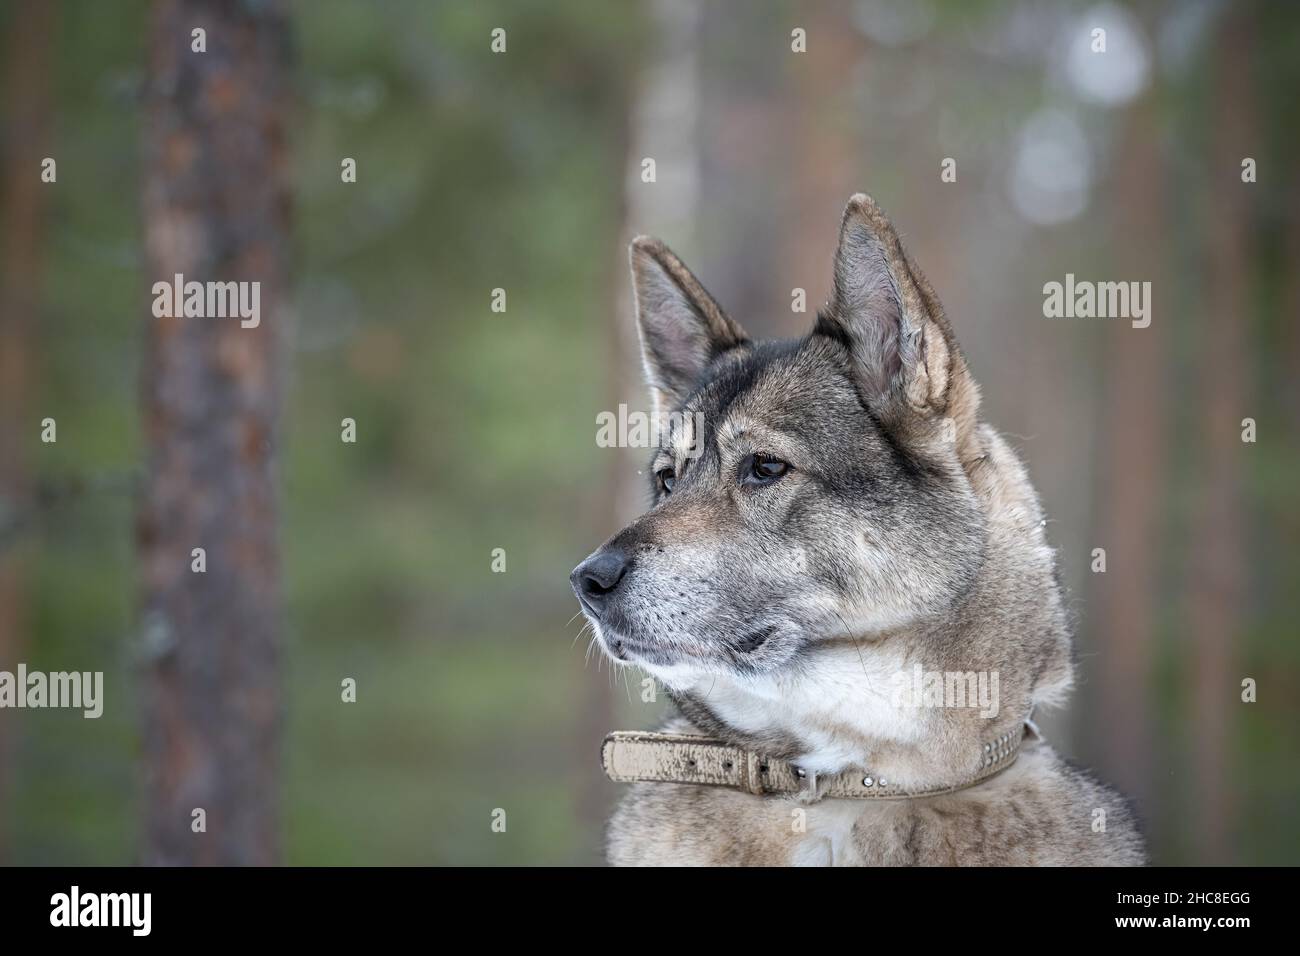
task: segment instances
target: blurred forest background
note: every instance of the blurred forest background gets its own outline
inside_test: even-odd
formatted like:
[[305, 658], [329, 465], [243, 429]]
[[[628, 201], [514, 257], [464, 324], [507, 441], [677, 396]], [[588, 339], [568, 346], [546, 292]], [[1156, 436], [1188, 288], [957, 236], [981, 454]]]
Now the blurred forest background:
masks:
[[[288, 132], [279, 161], [291, 204], [281, 305], [262, 319], [282, 346], [276, 455], [279, 610], [272, 609], [273, 762], [261, 772], [273, 838], [210, 831], [210, 841], [261, 839], [265, 846], [203, 858], [311, 863], [597, 863], [604, 819], [619, 790], [600, 775], [596, 750], [606, 730], [655, 724], [664, 703], [642, 703], [639, 683], [586, 656], [567, 579], [572, 566], [643, 506], [642, 453], [595, 446], [597, 412], [643, 406], [624, 252], [632, 234], [661, 235], [753, 334], [799, 335], [826, 294], [839, 213], [851, 192], [870, 191], [889, 212], [939, 293], [983, 387], [985, 415], [1021, 448], [1045, 503], [1077, 622], [1079, 685], [1071, 706], [1046, 722], [1050, 738], [1138, 799], [1159, 864], [1300, 862], [1300, 551], [1300, 189], [1300, 12], [1292, 4], [1198, 0], [1122, 4], [860, 0], [853, 2], [309, 2], [289, 4], [276, 45], [255, 47], [288, 82], [283, 100], [262, 104]], [[0, 861], [17, 864], [105, 864], [149, 860], [157, 797], [146, 782], [154, 706], [136, 520], [150, 508], [149, 408], [140, 399], [152, 333], [148, 150], [170, 93], [147, 94], [160, 43], [188, 56], [189, 30], [277, 3], [11, 1], [0, 4], [3, 162], [0, 185], [0, 668], [104, 670], [107, 704], [99, 721], [68, 711], [0, 711]], [[1151, 281], [1153, 322], [1043, 318], [1043, 285], [1070, 272], [1082, 279]], [[807, 289], [809, 314], [791, 313], [793, 288]], [[39, 181], [45, 156], [57, 158], [57, 183]], [[1242, 679], [1258, 681], [1258, 703], [1241, 703]], [[342, 158], [356, 158], [357, 182], [340, 182]], [[340, 421], [355, 418], [357, 443], [340, 442]], [[1107, 549], [1106, 573], [1091, 573], [1093, 548]], [[345, 677], [357, 680], [357, 703], [340, 702]], [[656, 159], [657, 182], [641, 182], [642, 158]], [[40, 441], [45, 417], [57, 420], [57, 443]], [[1243, 418], [1256, 420], [1258, 442], [1241, 442]], [[806, 30], [807, 53], [791, 51], [793, 29]], [[943, 159], [956, 159], [956, 182], [940, 181]], [[507, 311], [490, 310], [495, 288], [507, 290]], [[1257, 182], [1242, 182], [1243, 159], [1256, 160]], [[1090, 49], [1096, 27], [1106, 29], [1106, 53]], [[506, 52], [490, 50], [496, 27], [506, 29]]]

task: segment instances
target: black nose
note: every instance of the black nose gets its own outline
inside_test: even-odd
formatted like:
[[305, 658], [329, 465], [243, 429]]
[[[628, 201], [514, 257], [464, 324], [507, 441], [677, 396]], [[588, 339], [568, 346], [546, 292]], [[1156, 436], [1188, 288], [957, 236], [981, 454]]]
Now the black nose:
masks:
[[571, 574], [571, 583], [577, 595], [593, 608], [599, 610], [608, 596], [615, 590], [630, 566], [630, 560], [623, 551], [613, 548], [603, 548], [580, 564]]

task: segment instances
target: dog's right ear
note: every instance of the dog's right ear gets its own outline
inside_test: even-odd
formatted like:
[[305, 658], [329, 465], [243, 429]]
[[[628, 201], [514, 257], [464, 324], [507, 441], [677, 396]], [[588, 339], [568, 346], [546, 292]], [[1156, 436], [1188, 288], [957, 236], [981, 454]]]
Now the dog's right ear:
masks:
[[896, 231], [881, 209], [867, 196], [860, 194], [851, 197], [843, 216], [830, 301], [818, 316], [814, 332], [839, 341], [847, 350], [866, 402], [884, 418], [892, 420], [900, 417], [952, 423], [951, 436], [964, 460], [976, 453], [974, 441], [979, 401], [978, 390], [936, 295], [922, 273], [904, 252]]
[[657, 239], [641, 236], [632, 241], [629, 254], [636, 304], [637, 321], [645, 370], [658, 413], [666, 413], [682, 403], [716, 357], [729, 350], [749, 341], [740, 326], [727, 316], [712, 297], [670, 249]]

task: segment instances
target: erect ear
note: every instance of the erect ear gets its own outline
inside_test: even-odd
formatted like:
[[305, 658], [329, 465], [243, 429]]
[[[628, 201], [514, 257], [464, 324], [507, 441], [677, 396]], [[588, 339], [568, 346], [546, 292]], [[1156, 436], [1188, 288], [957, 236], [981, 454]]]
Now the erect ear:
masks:
[[698, 382], [712, 361], [719, 355], [748, 341], [742, 329], [726, 315], [696, 278], [661, 241], [643, 236], [633, 240], [629, 253], [644, 366], [658, 412], [666, 412], [680, 404]]
[[978, 392], [939, 302], [927, 280], [907, 256], [890, 221], [869, 196], [853, 195], [844, 213], [835, 261], [832, 295], [825, 309], [818, 316], [815, 332], [838, 340], [849, 351], [858, 385], [869, 405], [886, 419], [907, 415], [909, 419], [951, 420], [948, 438], [964, 446], [973, 435], [978, 409]]

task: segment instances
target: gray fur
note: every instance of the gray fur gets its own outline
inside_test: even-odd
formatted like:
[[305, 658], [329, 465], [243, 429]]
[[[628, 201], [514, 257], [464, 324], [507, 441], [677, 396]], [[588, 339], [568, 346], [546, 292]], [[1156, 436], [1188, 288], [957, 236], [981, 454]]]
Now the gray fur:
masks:
[[[992, 428], [978, 422], [978, 391], [932, 288], [906, 256], [885, 215], [866, 196], [855, 196], [844, 214], [832, 296], [812, 332], [800, 341], [753, 344], [663, 244], [639, 239], [631, 258], [647, 372], [659, 409], [701, 414], [703, 455], [693, 459], [681, 454], [688, 436], [669, 435], [649, 469], [672, 477], [671, 494], [656, 482], [654, 507], [601, 549], [627, 556], [627, 571], [599, 608], [583, 601], [605, 653], [620, 663], [640, 666], [667, 687], [683, 714], [672, 729], [714, 734], [825, 774], [856, 766], [904, 785], [960, 780], [978, 769], [983, 739], [1017, 728], [1034, 707], [1062, 703], [1072, 680], [1068, 626], [1038, 499], [1018, 458]], [[609, 857], [614, 863], [787, 864], [1141, 864], [1145, 854], [1132, 812], [1118, 794], [1062, 761], [1045, 743], [1031, 741], [1013, 768], [975, 787], [942, 797], [895, 802], [794, 801], [687, 785], [647, 784], [631, 787], [609, 828]], [[891, 680], [918, 667], [925, 672], [988, 672], [1000, 678], [996, 716], [967, 707], [902, 707], [890, 693]], [[778, 479], [753, 483], [754, 456], [790, 465]]]

